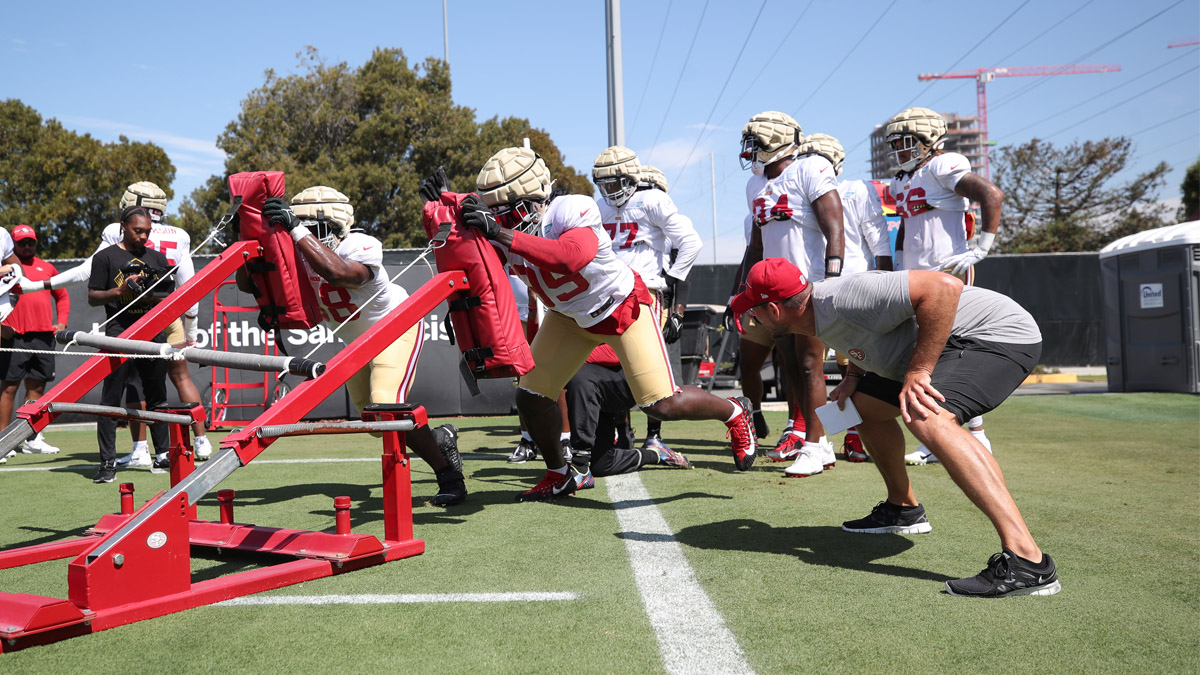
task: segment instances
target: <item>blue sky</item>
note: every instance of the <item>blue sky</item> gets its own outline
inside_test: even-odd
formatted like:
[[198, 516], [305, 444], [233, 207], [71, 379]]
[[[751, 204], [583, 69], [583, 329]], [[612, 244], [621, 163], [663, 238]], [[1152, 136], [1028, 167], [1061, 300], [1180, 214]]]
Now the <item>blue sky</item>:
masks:
[[[737, 161], [740, 127], [753, 113], [773, 109], [792, 113], [807, 133], [824, 132], [840, 138], [849, 152], [845, 177], [868, 177], [866, 139], [873, 127], [910, 104], [969, 115], [976, 111], [975, 84], [970, 79], [919, 83], [916, 74], [991, 67], [1077, 63], [1121, 65], [1120, 73], [999, 79], [988, 86], [990, 136], [1002, 146], [1040, 137], [1055, 143], [1134, 134], [1137, 171], [1165, 160], [1173, 169], [1161, 198], [1176, 199], [1183, 170], [1200, 155], [1200, 47], [1167, 49], [1167, 45], [1200, 37], [1200, 2], [1169, 0], [1132, 3], [1113, 0], [1051, 0], [953, 4], [920, 0], [862, 0], [852, 3], [799, 0], [626, 0], [622, 5], [626, 144], [668, 173], [676, 203], [694, 220], [706, 246], [701, 262], [740, 259], [745, 179]], [[210, 175], [223, 173], [223, 155], [214, 143], [250, 91], [263, 83], [265, 69], [292, 73], [305, 46], [314, 45], [328, 62], [363, 63], [376, 46], [402, 48], [413, 62], [444, 55], [441, 0], [394, 2], [201, 3], [8, 3], [0, 30], [0, 96], [20, 100], [78, 132], [113, 141], [119, 134], [163, 145], [178, 169], [175, 204]], [[455, 101], [476, 109], [477, 117], [520, 116], [549, 131], [572, 165], [585, 171], [607, 142], [603, 0], [449, 1], [450, 55]], [[717, 240], [715, 248], [709, 153], [715, 158]]]

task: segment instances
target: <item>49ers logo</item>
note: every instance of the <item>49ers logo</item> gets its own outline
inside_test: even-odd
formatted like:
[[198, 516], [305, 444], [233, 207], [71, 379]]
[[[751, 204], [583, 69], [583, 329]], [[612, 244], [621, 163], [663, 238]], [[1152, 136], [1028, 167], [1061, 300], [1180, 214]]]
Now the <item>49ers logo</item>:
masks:
[[864, 350], [857, 348], [853, 348], [847, 352], [849, 356], [857, 361], [861, 361], [865, 359], [866, 356]]

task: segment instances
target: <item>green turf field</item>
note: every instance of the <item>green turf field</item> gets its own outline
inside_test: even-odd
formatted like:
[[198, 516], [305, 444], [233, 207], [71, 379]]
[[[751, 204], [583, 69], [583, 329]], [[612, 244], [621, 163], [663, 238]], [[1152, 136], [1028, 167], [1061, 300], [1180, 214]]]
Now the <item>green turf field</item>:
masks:
[[[1200, 399], [1184, 395], [1016, 396], [987, 417], [988, 432], [1011, 489], [1040, 545], [1057, 561], [1063, 592], [1055, 596], [973, 601], [940, 593], [944, 580], [977, 573], [1000, 546], [989, 524], [936, 466], [910, 468], [934, 531], [924, 536], [854, 535], [840, 531], [841, 521], [865, 515], [884, 494], [873, 465], [844, 463], [818, 477], [785, 480], [782, 465], [762, 462], [746, 473], [736, 473], [719, 423], [670, 423], [663, 435], [697, 464], [695, 470], [649, 469], [639, 474], [715, 608], [756, 672], [1196, 672], [1200, 665]], [[432, 473], [419, 461], [414, 466], [414, 527], [428, 547], [422, 556], [270, 592], [266, 595], [418, 594], [572, 592], [576, 599], [530, 602], [205, 607], [0, 657], [0, 673], [317, 671], [321, 672], [661, 672], [665, 662], [634, 578], [625, 541], [653, 536], [621, 531], [605, 482], [560, 503], [519, 505], [511, 499], [541, 475], [541, 464], [509, 465], [503, 460], [515, 440], [513, 417], [451, 420], [460, 427], [471, 498], [465, 505], [444, 511], [425, 504], [435, 489]], [[78, 533], [118, 505], [117, 485], [93, 486], [94, 432], [61, 431], [46, 436], [64, 452], [54, 457], [18, 456], [0, 469], [0, 547], [42, 543]], [[378, 462], [250, 464], [221, 485], [238, 490], [238, 522], [332, 531], [334, 495], [353, 498], [355, 530], [382, 535]], [[379, 442], [365, 437], [281, 440], [259, 459], [378, 458]], [[66, 597], [66, 560], [0, 572], [0, 590]], [[196, 559], [196, 579], [247, 569], [249, 561], [230, 556]], [[167, 477], [133, 469], [117, 476], [135, 482], [139, 504], [167, 484]], [[200, 518], [217, 519], [215, 495], [200, 502]], [[775, 439], [783, 413], [768, 413]], [[61, 467], [51, 471], [10, 471], [35, 466]]]

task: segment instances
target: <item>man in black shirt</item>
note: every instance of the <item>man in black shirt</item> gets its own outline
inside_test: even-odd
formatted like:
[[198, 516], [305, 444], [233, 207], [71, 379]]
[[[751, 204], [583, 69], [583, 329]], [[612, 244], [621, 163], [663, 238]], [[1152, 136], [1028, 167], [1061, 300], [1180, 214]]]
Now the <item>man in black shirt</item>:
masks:
[[[131, 205], [121, 212], [121, 229], [123, 240], [96, 253], [92, 261], [91, 275], [88, 286], [88, 303], [92, 306], [104, 306], [108, 322], [105, 327], [106, 336], [118, 336], [138, 320], [165, 296], [167, 290], [157, 294], [158, 289], [135, 302], [142, 289], [150, 285], [154, 270], [167, 270], [169, 263], [164, 255], [146, 246], [151, 229], [151, 219], [145, 208]], [[126, 381], [135, 369], [141, 378], [148, 411], [166, 402], [166, 362], [159, 359], [128, 359], [103, 381], [101, 405], [118, 407], [122, 405]], [[109, 483], [114, 480], [116, 468], [116, 419], [100, 417], [97, 423], [97, 438], [102, 464], [94, 479], [95, 483]], [[153, 468], [164, 469], [168, 466], [169, 437], [166, 424], [159, 422], [150, 425], [151, 438], [157, 455]], [[158, 334], [152, 341], [165, 342], [164, 335]]]

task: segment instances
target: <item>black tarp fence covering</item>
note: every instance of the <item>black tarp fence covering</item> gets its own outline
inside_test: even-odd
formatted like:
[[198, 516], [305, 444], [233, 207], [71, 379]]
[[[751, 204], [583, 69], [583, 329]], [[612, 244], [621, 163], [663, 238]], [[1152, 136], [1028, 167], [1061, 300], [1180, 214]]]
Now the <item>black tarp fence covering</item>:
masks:
[[[1105, 363], [1099, 257], [1097, 253], [1059, 253], [1055, 254], [991, 255], [976, 266], [976, 285], [1003, 293], [1013, 298], [1033, 315], [1043, 335], [1042, 366], [1096, 366]], [[691, 302], [725, 306], [737, 265], [709, 265], [695, 265], [692, 274]]]

